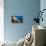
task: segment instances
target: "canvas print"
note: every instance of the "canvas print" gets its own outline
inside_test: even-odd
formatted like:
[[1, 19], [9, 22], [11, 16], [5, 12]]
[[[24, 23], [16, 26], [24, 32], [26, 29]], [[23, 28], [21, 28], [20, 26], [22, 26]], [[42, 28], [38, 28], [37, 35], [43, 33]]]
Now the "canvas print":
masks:
[[23, 16], [12, 16], [11, 19], [12, 23], [23, 23]]

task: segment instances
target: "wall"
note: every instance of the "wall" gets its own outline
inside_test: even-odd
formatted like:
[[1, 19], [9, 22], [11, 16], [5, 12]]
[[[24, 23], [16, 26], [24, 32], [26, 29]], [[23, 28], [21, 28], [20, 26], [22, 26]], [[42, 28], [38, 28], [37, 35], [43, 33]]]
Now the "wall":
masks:
[[[17, 41], [21, 38], [25, 36], [31, 29], [33, 22], [34, 17], [38, 16], [34, 13], [37, 12], [38, 12], [40, 8], [40, 0], [4, 0], [4, 25], [5, 29], [4, 27], [5, 40], [10, 41]], [[25, 21], [21, 24], [12, 24], [11, 21], [11, 16], [14, 16], [12, 15], [17, 16], [23, 16], [23, 21]]]
[[5, 0], [0, 0], [0, 42], [3, 42], [4, 40], [4, 10], [3, 5], [4, 7], [4, 2], [3, 1]]
[[[46, 26], [46, 19], [45, 21], [46, 17], [46, 10], [43, 12], [42, 18], [43, 16], [43, 23], [41, 20], [40, 25], [45, 26]], [[40, 7], [41, 11], [44, 9], [46, 9], [46, 4], [46, 0], [41, 0], [40, 3]]]

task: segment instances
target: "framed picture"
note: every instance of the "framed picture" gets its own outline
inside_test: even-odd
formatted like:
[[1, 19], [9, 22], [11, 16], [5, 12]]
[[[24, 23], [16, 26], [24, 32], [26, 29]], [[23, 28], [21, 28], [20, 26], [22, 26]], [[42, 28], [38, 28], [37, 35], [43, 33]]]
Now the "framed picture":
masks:
[[11, 19], [12, 23], [23, 23], [23, 16], [11, 16]]

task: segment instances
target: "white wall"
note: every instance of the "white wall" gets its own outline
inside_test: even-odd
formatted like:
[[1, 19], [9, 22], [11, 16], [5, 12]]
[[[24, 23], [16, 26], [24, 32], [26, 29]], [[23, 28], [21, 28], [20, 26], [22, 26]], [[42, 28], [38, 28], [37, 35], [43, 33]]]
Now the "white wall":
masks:
[[4, 7], [3, 9], [4, 4], [4, 0], [0, 0], [0, 40], [1, 42], [4, 41]]

